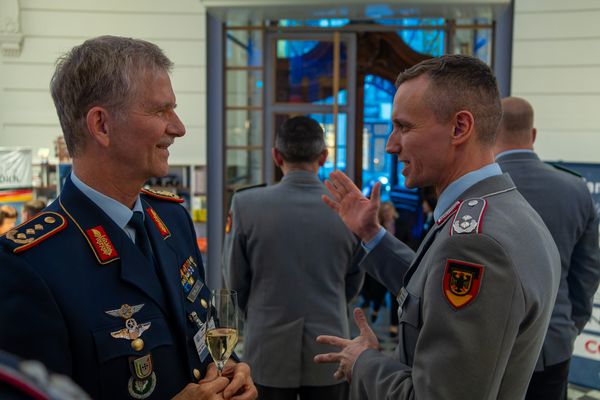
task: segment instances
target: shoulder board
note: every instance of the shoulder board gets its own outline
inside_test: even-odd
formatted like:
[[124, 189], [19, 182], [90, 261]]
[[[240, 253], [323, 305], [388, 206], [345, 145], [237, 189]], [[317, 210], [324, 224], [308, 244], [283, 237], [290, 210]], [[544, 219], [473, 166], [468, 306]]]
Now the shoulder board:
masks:
[[481, 233], [481, 229], [484, 212], [487, 206], [487, 201], [482, 198], [473, 198], [462, 201], [453, 219], [451, 231], [451, 235], [460, 234]]
[[235, 190], [235, 193], [237, 193], [251, 189], [263, 187], [266, 187], [267, 185], [266, 183], [263, 183], [259, 184], [251, 185], [239, 188]]
[[579, 173], [560, 164], [552, 163], [553, 162], [548, 162], [548, 164], [559, 170], [563, 171], [576, 176], [580, 178], [583, 178], [583, 176]]
[[61, 215], [55, 212], [42, 212], [30, 220], [10, 230], [3, 236], [0, 239], [14, 253], [19, 253], [31, 248], [66, 228], [67, 224], [67, 220]]
[[157, 199], [168, 201], [179, 203], [183, 203], [184, 199], [175, 194], [168, 191], [149, 189], [141, 189], [141, 193]]

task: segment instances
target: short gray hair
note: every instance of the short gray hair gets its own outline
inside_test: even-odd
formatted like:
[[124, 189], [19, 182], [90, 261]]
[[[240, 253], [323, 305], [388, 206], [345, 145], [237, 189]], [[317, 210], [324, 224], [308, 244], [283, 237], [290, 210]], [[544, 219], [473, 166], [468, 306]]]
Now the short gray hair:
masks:
[[135, 96], [140, 73], [148, 71], [159, 71], [170, 72], [173, 64], [158, 46], [143, 40], [112, 36], [103, 36], [86, 40], [83, 44], [75, 47], [57, 61], [56, 69], [51, 80], [50, 89], [69, 152], [72, 157], [79, 156], [85, 144], [87, 127], [86, 120], [87, 113], [93, 106], [103, 106], [120, 116], [130, 103], [131, 99]]
[[311, 118], [304, 116], [298, 116], [286, 120], [281, 126], [276, 135], [275, 142], [275, 147], [279, 152], [285, 161], [291, 163], [304, 163], [316, 161], [326, 148], [323, 129], [318, 122]]

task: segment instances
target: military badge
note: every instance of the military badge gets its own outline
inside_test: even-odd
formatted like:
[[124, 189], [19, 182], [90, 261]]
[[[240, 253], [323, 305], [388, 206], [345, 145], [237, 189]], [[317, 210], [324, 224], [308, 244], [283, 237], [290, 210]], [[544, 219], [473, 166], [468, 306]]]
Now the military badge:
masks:
[[130, 340], [132, 349], [136, 351], [141, 351], [144, 347], [144, 343], [140, 336], [151, 327], [151, 322], [149, 322], [138, 324], [136, 320], [131, 317], [140, 310], [145, 305], [142, 304], [131, 306], [127, 304], [123, 304], [119, 309], [104, 311], [110, 316], [123, 318], [125, 321], [125, 328], [112, 332], [111, 335], [113, 338]]
[[484, 213], [487, 206], [487, 200], [480, 198], [469, 199], [462, 202], [453, 220], [452, 225], [451, 235], [458, 234], [480, 233]]
[[154, 223], [164, 240], [165, 239], [169, 237], [170, 237], [170, 232], [162, 220], [158, 215], [155, 210], [150, 207], [149, 206], [146, 210], [151, 219]]
[[104, 264], [114, 260], [118, 258], [117, 252], [114, 246], [110, 240], [102, 226], [97, 226], [87, 230], [86, 233], [89, 242], [92, 246], [97, 257], [100, 262]]
[[140, 192], [151, 197], [172, 202], [183, 203], [185, 199], [183, 199], [174, 193], [168, 191], [160, 190], [156, 190], [148, 188], [144, 188]]
[[230, 233], [232, 226], [232, 215], [230, 211], [227, 217], [225, 229], [225, 233], [228, 234]]
[[129, 362], [130, 370], [132, 375], [129, 380], [128, 385], [128, 391], [131, 397], [138, 399], [144, 399], [150, 396], [154, 391], [156, 384], [156, 376], [153, 370], [152, 358], [150, 353], [141, 357], [129, 357]]
[[[196, 281], [193, 276], [195, 269], [194, 267], [197, 265], [191, 255], [184, 263], [180, 268], [180, 281], [186, 295], [190, 293], [195, 286]], [[199, 292], [201, 288], [200, 286], [197, 290]]]
[[42, 212], [30, 220], [10, 230], [5, 234], [5, 238], [9, 241], [9, 246], [14, 253], [19, 253], [28, 249], [40, 243], [46, 239], [59, 232], [67, 227], [67, 220], [57, 213], [53, 212]]
[[474, 300], [479, 292], [484, 270], [484, 266], [456, 260], [448, 260], [446, 264], [443, 281], [443, 292], [447, 300], [453, 308], [457, 310], [462, 308]]

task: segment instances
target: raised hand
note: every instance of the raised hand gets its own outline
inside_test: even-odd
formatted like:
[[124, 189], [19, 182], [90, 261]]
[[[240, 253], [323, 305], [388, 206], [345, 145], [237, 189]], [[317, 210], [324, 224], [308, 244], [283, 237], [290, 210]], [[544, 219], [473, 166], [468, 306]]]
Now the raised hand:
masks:
[[370, 241], [377, 233], [381, 227], [378, 221], [378, 212], [380, 201], [380, 191], [381, 183], [376, 183], [372, 192], [371, 198], [367, 199], [356, 185], [343, 173], [339, 171], [334, 171], [329, 175], [329, 179], [325, 183], [333, 198], [326, 196], [322, 197], [324, 202], [338, 214], [349, 229], [358, 236], [366, 243]]
[[352, 374], [352, 367], [362, 352], [368, 349], [379, 349], [379, 345], [377, 337], [369, 326], [363, 311], [359, 308], [354, 308], [354, 317], [361, 334], [352, 340], [334, 336], [322, 335], [316, 338], [318, 343], [327, 344], [338, 347], [342, 350], [337, 353], [329, 353], [316, 355], [313, 360], [317, 363], [339, 363], [338, 368], [334, 374], [335, 379], [345, 379], [350, 382]]

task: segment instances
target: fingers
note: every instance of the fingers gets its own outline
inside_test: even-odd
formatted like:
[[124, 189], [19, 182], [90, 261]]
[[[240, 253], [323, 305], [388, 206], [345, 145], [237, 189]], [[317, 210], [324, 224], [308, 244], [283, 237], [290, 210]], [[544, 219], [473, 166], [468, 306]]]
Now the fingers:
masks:
[[368, 324], [366, 317], [362, 309], [357, 307], [353, 311], [355, 321], [360, 331], [360, 336], [364, 336], [368, 334], [372, 334], [373, 332], [369, 325]]
[[231, 381], [223, 393], [226, 400], [237, 394], [236, 398], [241, 400], [252, 399], [254, 398], [252, 393], [255, 389], [250, 376], [250, 369], [248, 365], [244, 363], [235, 364], [234, 373]]
[[341, 361], [342, 357], [340, 353], [326, 353], [322, 354], [319, 354], [314, 357], [314, 362], [319, 364], [326, 363], [336, 363]]
[[204, 393], [216, 394], [222, 392], [226, 388], [229, 383], [228, 379], [224, 377], [217, 377], [209, 382], [205, 380], [199, 384], [201, 391]]
[[335, 379], [340, 380], [345, 378], [345, 374], [341, 365], [341, 363], [338, 368], [333, 375]]
[[341, 338], [336, 336], [322, 335], [321, 335], [316, 338], [316, 342], [323, 344], [327, 344], [342, 348], [343, 347], [347, 346], [351, 341], [348, 339]]
[[325, 203], [327, 205], [332, 209], [337, 212], [339, 208], [339, 203], [333, 200], [327, 196], [326, 195], [322, 195], [322, 199]]
[[218, 376], [217, 369], [214, 363], [210, 363], [210, 364], [207, 368], [206, 374], [205, 375], [200, 382], [209, 381], [210, 381], [214, 379]]
[[370, 202], [376, 204], [378, 208], [379, 207], [381, 195], [381, 182], [378, 181], [374, 186], [371, 195]]

